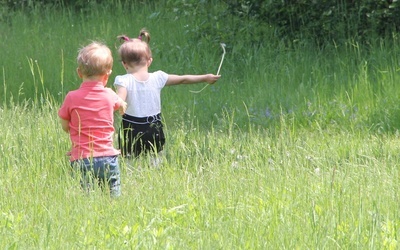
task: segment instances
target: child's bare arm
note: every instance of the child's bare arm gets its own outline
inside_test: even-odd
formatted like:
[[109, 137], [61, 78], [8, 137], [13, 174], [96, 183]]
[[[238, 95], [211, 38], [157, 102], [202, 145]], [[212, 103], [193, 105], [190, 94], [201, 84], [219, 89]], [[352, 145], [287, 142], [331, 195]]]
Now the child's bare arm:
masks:
[[117, 86], [117, 90], [116, 92], [119, 97], [119, 98], [118, 102], [120, 107], [119, 108], [119, 112], [122, 116], [126, 111], [127, 107], [126, 99], [127, 95], [127, 90], [126, 88], [121, 86]]
[[63, 120], [65, 119], [60, 118], [61, 125], [63, 130], [68, 133], [69, 133], [69, 121], [67, 120]]
[[126, 88], [121, 86], [117, 86], [117, 90], [116, 92], [120, 98], [124, 101], [126, 101], [127, 94], [127, 90]]
[[208, 74], [204, 74], [206, 75], [168, 75], [168, 79], [166, 83], [166, 85], [190, 84], [205, 82], [212, 84], [216, 82], [220, 77], [220, 75]]

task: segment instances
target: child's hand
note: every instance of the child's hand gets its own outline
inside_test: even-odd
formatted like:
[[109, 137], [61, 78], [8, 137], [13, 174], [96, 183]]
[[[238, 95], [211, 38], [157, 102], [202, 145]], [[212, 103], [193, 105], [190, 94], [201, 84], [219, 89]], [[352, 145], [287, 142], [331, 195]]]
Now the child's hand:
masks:
[[121, 99], [119, 100], [120, 104], [119, 111], [120, 115], [121, 115], [125, 114], [127, 107], [127, 103]]
[[206, 75], [206, 79], [205, 81], [210, 84], [214, 84], [221, 76], [221, 75], [208, 74]]

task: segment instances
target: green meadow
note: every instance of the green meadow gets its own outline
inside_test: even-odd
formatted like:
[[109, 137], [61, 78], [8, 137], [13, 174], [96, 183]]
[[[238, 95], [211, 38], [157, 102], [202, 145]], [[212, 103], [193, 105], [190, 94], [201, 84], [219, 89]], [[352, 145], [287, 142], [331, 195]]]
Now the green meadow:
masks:
[[[80, 11], [37, 8], [28, 12], [3, 13], [0, 25], [1, 80], [0, 95], [0, 249], [398, 249], [400, 221], [399, 205], [400, 117], [399, 90], [400, 74], [400, 38], [395, 34], [388, 40], [376, 39], [365, 45], [353, 40], [318, 48], [307, 43], [287, 45], [275, 36], [273, 27], [263, 27], [263, 43], [253, 43], [248, 40], [257, 26], [249, 21], [216, 18], [223, 4], [206, 4], [174, 6], [170, 4], [144, 4], [140, 1], [130, 8], [118, 1], [110, 1], [110, 5], [91, 6]], [[153, 56], [151, 71], [160, 70], [173, 74], [193, 74], [216, 73], [222, 56], [221, 42], [226, 44], [226, 54], [221, 70], [221, 79], [213, 85], [200, 84], [165, 88], [161, 94], [167, 141], [160, 166], [154, 168], [146, 156], [131, 162], [120, 158], [122, 174], [122, 197], [115, 199], [98, 189], [87, 195], [81, 191], [78, 180], [72, 178], [66, 153], [70, 146], [69, 136], [61, 130], [57, 112], [67, 92], [79, 87], [80, 81], [76, 73], [76, 56], [79, 48], [93, 40], [105, 42], [114, 52], [114, 69], [107, 86], [112, 87], [114, 76], [125, 73], [116, 54], [117, 35], [136, 36], [143, 26], [150, 31]], [[116, 113], [115, 126], [118, 131], [120, 117]], [[232, 30], [237, 30], [237, 34], [228, 34]]]

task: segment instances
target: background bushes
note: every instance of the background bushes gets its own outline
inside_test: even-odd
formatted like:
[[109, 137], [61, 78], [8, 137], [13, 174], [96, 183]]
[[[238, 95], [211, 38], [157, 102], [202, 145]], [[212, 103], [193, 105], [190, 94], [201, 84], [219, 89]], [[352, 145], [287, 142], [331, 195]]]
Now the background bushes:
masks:
[[[264, 36], [270, 33], [265, 30], [273, 28], [275, 36], [288, 42], [314, 42], [321, 45], [331, 42], [340, 43], [349, 39], [355, 39], [359, 41], [367, 42], [376, 38], [390, 37], [399, 32], [400, 28], [400, 2], [395, 0], [271, 0], [227, 0], [223, 1], [205, 0], [200, 1], [194, 0], [155, 0], [150, 3], [159, 8], [174, 8], [176, 14], [180, 16], [201, 14], [210, 16], [208, 20], [191, 30], [196, 39], [206, 34], [217, 40], [230, 40], [239, 35], [244, 36], [252, 43], [262, 43]], [[105, 0], [0, 0], [1, 6], [0, 20], [6, 20], [9, 12], [18, 10], [27, 11], [37, 8], [66, 8], [78, 11], [87, 11], [99, 4], [106, 5], [111, 2]], [[130, 5], [143, 4], [147, 1], [136, 0], [132, 1], [120, 0], [128, 9]], [[226, 22], [229, 22], [229, 29], [226, 29]]]
[[266, 23], [274, 26], [279, 37], [284, 38], [290, 41], [297, 41], [301, 40], [314, 41], [321, 45], [329, 41], [334, 41], [338, 42], [349, 39], [356, 39], [360, 41], [367, 41], [372, 38], [381, 37], [389, 37], [400, 31], [400, 2], [391, 0], [317, 0], [273, 0], [269, 1], [263, 0], [255, 0], [251, 1], [241, 0], [235, 1], [226, 1], [230, 14], [245, 18], [252, 18], [262, 23]]

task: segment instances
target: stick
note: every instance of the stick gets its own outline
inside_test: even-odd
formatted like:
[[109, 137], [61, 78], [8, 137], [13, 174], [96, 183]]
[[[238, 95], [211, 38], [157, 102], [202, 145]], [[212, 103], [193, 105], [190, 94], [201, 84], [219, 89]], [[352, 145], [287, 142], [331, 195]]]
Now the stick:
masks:
[[221, 46], [223, 50], [223, 54], [221, 60], [217, 73], [218, 76], [220, 72], [220, 71], [224, 58], [226, 52], [225, 48], [226, 44], [222, 43], [221, 42]]
[[[223, 63], [226, 51], [225, 49], [226, 45], [225, 43], [222, 43], [220, 44], [223, 50], [223, 53], [220, 64], [219, 65], [217, 72], [217, 75], [219, 75], [221, 67]], [[207, 85], [202, 88], [202, 89], [198, 91], [194, 91], [190, 90], [190, 92], [194, 93], [198, 93], [202, 92], [205, 88], [209, 86], [211, 84], [207, 84]]]

